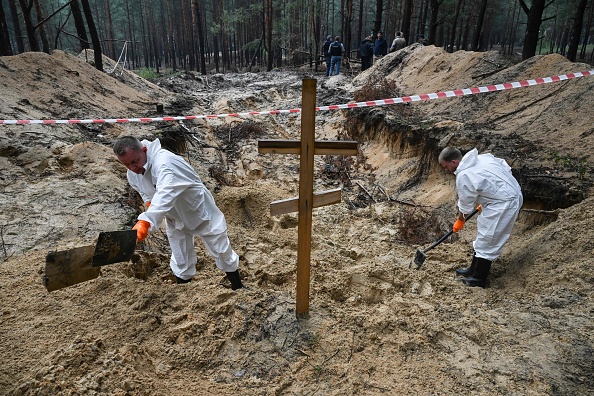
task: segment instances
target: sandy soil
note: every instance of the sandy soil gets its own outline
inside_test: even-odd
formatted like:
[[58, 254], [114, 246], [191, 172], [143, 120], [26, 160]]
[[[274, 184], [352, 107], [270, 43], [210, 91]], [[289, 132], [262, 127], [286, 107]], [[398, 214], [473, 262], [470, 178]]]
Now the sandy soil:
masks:
[[[298, 320], [295, 314], [297, 215], [270, 216], [269, 203], [298, 195], [298, 157], [257, 153], [257, 138], [299, 139], [299, 114], [170, 123], [61, 125], [0, 125], [0, 315], [0, 393], [11, 395], [455, 395], [592, 395], [594, 366], [592, 245], [594, 220], [591, 198], [594, 76], [542, 86], [406, 105], [317, 113], [316, 138], [331, 139], [353, 135], [360, 143], [357, 159], [316, 157], [316, 191], [343, 187], [342, 203], [313, 210], [310, 318]], [[376, 82], [396, 88], [404, 96], [590, 70], [590, 65], [570, 63], [558, 55], [540, 56], [512, 66], [495, 52], [446, 54], [439, 48], [414, 45], [389, 55], [365, 73], [324, 78], [306, 70], [202, 76], [183, 72], [149, 83], [124, 70], [102, 74], [84, 61], [84, 56], [32, 53], [0, 58], [0, 119], [43, 119], [157, 117], [156, 103], [164, 103], [165, 115], [199, 115], [301, 107], [301, 79], [312, 76], [318, 79], [318, 105], [342, 104], [371, 91]], [[166, 238], [160, 231], [139, 247], [132, 262], [103, 266], [99, 278], [48, 293], [41, 280], [48, 252], [93, 245], [99, 232], [131, 227], [142, 205], [126, 185], [123, 168], [111, 154], [111, 142], [122, 134], [162, 139], [187, 157], [211, 189], [228, 222], [230, 238], [241, 258], [240, 267], [247, 289], [234, 292], [198, 241], [199, 270], [193, 282], [182, 286], [171, 283]], [[455, 237], [431, 251], [421, 270], [408, 269], [418, 247], [427, 246], [449, 230], [456, 215], [454, 181], [437, 167], [435, 150], [447, 144], [493, 152], [509, 161], [522, 186], [527, 202], [504, 253], [494, 264], [487, 289], [467, 288], [454, 276], [454, 270], [468, 262], [476, 229], [472, 221]]]

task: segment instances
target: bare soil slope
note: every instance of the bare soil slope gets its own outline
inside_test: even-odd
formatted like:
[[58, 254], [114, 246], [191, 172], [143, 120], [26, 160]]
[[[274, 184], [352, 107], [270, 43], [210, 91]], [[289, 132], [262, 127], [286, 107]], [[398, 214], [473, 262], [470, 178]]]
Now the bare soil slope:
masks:
[[[361, 153], [356, 160], [316, 158], [316, 190], [344, 187], [343, 203], [314, 210], [310, 319], [295, 319], [296, 215], [269, 216], [269, 202], [298, 195], [298, 157], [257, 154], [257, 138], [299, 138], [300, 115], [273, 116], [245, 119], [224, 118], [178, 124], [0, 125], [0, 302], [0, 393], [18, 395], [312, 395], [454, 394], [587, 395], [593, 388], [593, 276], [590, 268], [594, 220], [592, 207], [589, 141], [591, 137], [594, 76], [552, 85], [409, 105], [405, 115], [387, 107], [360, 114], [368, 124], [359, 130]], [[187, 286], [170, 283], [167, 244], [163, 232], [152, 235], [139, 248], [133, 262], [104, 266], [100, 278], [49, 293], [40, 282], [47, 252], [92, 244], [98, 232], [131, 227], [141, 207], [126, 185], [123, 167], [114, 159], [109, 145], [121, 134], [163, 139], [182, 152], [201, 174], [227, 218], [231, 240], [241, 258], [240, 267], [248, 289], [233, 292], [198, 241], [199, 272]], [[0, 58], [0, 119], [117, 118], [155, 116], [155, 102], [164, 103], [167, 115], [213, 114], [300, 107], [300, 83], [310, 72], [199, 76], [189, 72], [159, 79], [157, 86], [123, 74], [116, 77], [100, 73], [81, 59], [60, 52]], [[503, 256], [495, 262], [487, 289], [466, 288], [454, 277], [454, 269], [468, 261], [475, 229], [471, 221], [455, 239], [434, 249], [420, 271], [408, 269], [417, 249], [447, 232], [455, 216], [454, 182], [433, 164], [409, 189], [402, 189], [423, 162], [423, 145], [414, 146], [414, 136], [428, 136], [430, 144], [451, 144], [491, 151], [506, 158], [518, 173], [534, 207], [545, 207], [549, 212], [523, 212]], [[412, 46], [390, 55], [354, 80], [347, 75], [319, 79], [318, 105], [346, 103], [373, 76], [395, 81], [404, 96], [546, 76], [589, 69], [551, 55], [508, 66], [487, 77], [473, 78], [498, 68], [501, 61], [494, 53], [443, 53], [439, 48]], [[319, 139], [333, 139], [358, 125], [346, 112], [319, 112], [316, 132]], [[532, 177], [537, 171], [566, 189], [558, 197], [573, 197], [571, 203], [538, 200]], [[568, 194], [569, 188], [579, 188], [580, 194]], [[585, 170], [571, 168], [579, 160]]]

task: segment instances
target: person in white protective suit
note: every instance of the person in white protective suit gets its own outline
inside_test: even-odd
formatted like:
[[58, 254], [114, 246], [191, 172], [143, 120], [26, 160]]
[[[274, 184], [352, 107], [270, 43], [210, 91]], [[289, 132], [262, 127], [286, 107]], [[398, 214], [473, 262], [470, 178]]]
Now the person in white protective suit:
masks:
[[197, 257], [194, 248], [194, 237], [199, 236], [210, 255], [214, 258], [217, 268], [225, 272], [233, 290], [243, 287], [238, 270], [239, 258], [231, 246], [227, 233], [227, 227], [224, 215], [216, 205], [213, 197], [191, 165], [181, 157], [161, 147], [159, 138], [151, 142], [147, 140], [140, 141], [130, 135], [118, 139], [114, 144], [113, 150], [120, 162], [128, 168], [127, 178], [132, 188], [138, 192], [145, 203], [147, 210], [138, 216], [138, 220], [133, 229], [137, 230], [138, 241], [144, 240], [149, 233], [159, 228], [163, 220], [166, 219], [166, 231], [171, 249], [170, 267], [178, 283], [189, 283], [196, 272]]
[[474, 206], [478, 203], [480, 212], [477, 221], [477, 238], [473, 241], [474, 255], [469, 268], [461, 268], [456, 270], [457, 275], [466, 276], [462, 279], [466, 285], [484, 287], [493, 261], [500, 256], [505, 244], [509, 238], [523, 203], [523, 197], [520, 186], [512, 174], [510, 166], [503, 159], [497, 158], [490, 154], [479, 154], [476, 148], [468, 152], [463, 156], [457, 148], [447, 147], [439, 154], [439, 163], [447, 172], [455, 174], [459, 214], [452, 231], [457, 232], [461, 230], [468, 215], [474, 210]]

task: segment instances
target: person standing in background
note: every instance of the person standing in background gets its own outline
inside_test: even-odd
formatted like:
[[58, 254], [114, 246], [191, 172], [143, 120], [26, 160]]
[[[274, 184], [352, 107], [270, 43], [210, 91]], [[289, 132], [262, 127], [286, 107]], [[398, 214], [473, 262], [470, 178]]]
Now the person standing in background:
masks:
[[326, 74], [324, 75], [329, 76], [330, 74], [330, 69], [331, 57], [329, 54], [329, 48], [333, 40], [331, 35], [328, 35], [326, 41], [324, 42], [322, 50], [325, 61], [326, 67]]
[[375, 39], [373, 50], [373, 64], [387, 54], [388, 49], [388, 45], [386, 40], [383, 37], [383, 33], [382, 31], [378, 31], [376, 41]]
[[338, 75], [340, 70], [340, 65], [342, 61], [345, 51], [343, 45], [340, 41], [340, 37], [336, 36], [333, 41], [329, 48], [329, 54], [331, 57], [329, 76]]
[[361, 43], [359, 53], [360, 51], [361, 65], [361, 71], [364, 71], [370, 67], [371, 67], [373, 54], [373, 47], [372, 40], [371, 36], [367, 36]]
[[389, 52], [393, 52], [401, 49], [405, 47], [406, 45], [406, 40], [404, 37], [402, 32], [397, 32], [396, 37], [393, 41]]

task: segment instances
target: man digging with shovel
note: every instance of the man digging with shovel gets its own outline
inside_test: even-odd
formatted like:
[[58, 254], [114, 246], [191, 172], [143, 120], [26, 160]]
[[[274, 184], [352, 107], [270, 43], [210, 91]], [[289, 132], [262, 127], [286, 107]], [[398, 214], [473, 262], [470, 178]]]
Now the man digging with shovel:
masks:
[[490, 154], [479, 154], [476, 148], [468, 152], [463, 156], [457, 148], [447, 147], [441, 151], [438, 159], [440, 164], [447, 172], [455, 175], [459, 214], [453, 228], [453, 232], [461, 231], [468, 216], [474, 209], [475, 203], [483, 207], [477, 219], [477, 238], [473, 241], [474, 253], [470, 267], [455, 270], [458, 275], [464, 276], [463, 281], [467, 286], [485, 287], [492, 261], [499, 257], [512, 231], [513, 227], [523, 203], [523, 198], [520, 186], [512, 174], [510, 166], [502, 159], [497, 158]]
[[207, 251], [214, 257], [216, 265], [220, 270], [225, 271], [233, 290], [243, 288], [238, 269], [239, 257], [231, 247], [227, 234], [226, 222], [223, 214], [216, 205], [213, 197], [191, 165], [181, 157], [161, 148], [158, 138], [152, 142], [146, 140], [140, 141], [134, 137], [126, 136], [115, 141], [113, 149], [120, 162], [128, 168], [127, 177], [131, 187], [140, 194], [148, 209], [138, 217], [138, 221], [133, 228], [137, 231], [138, 241], [144, 240], [150, 231], [157, 229], [165, 218], [166, 230], [172, 254], [169, 262], [177, 283], [189, 283], [196, 272], [197, 257], [194, 248], [194, 237], [199, 235]]

